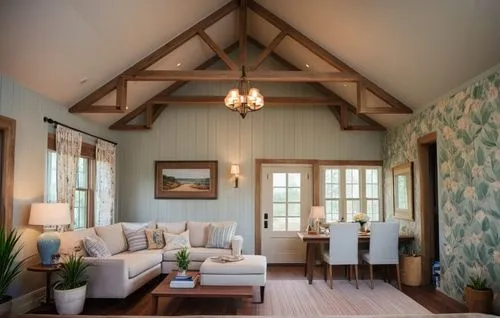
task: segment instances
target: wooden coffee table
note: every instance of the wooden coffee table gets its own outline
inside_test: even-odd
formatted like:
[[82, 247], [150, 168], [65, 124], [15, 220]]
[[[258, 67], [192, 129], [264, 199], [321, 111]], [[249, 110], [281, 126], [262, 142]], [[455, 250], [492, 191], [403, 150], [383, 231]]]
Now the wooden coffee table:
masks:
[[[158, 301], [159, 297], [168, 297], [191, 298], [253, 298], [253, 286], [202, 286], [198, 283], [194, 288], [170, 288], [170, 281], [176, 276], [177, 272], [173, 271], [168, 274], [168, 275], [151, 293], [153, 299], [152, 314], [157, 316], [158, 306]], [[195, 273], [187, 273], [191, 275]]]

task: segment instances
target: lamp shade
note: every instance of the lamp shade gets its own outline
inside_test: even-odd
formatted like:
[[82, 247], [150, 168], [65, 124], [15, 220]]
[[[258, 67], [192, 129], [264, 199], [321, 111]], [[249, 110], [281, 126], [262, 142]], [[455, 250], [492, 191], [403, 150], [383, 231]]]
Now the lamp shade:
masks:
[[230, 173], [233, 175], [239, 175], [240, 171], [239, 166], [238, 164], [232, 164], [231, 167]]
[[69, 205], [66, 203], [32, 203], [31, 208], [29, 222], [30, 225], [42, 225], [46, 226], [53, 225], [66, 225], [71, 223], [69, 211]]
[[324, 206], [312, 206], [311, 209], [309, 217], [310, 219], [314, 219], [325, 218], [325, 210]]

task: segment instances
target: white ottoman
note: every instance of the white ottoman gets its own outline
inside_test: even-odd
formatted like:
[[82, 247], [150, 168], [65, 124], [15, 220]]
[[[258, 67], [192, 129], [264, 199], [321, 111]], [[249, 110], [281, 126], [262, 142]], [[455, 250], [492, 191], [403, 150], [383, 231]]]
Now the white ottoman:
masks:
[[264, 300], [264, 294], [266, 281], [267, 261], [265, 256], [259, 255], [243, 255], [244, 259], [240, 261], [236, 262], [219, 263], [207, 258], [202, 264], [200, 268], [201, 279], [200, 284], [205, 285], [232, 286], [260, 286], [261, 304]]

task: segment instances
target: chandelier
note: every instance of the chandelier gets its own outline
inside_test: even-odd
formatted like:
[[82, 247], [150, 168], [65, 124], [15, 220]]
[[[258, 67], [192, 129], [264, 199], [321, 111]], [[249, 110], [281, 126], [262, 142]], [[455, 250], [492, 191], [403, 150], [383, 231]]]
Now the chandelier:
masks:
[[237, 87], [230, 90], [224, 100], [225, 106], [231, 110], [239, 112], [242, 118], [246, 118], [245, 117], [247, 113], [260, 110], [264, 105], [264, 98], [257, 88], [250, 87], [250, 83], [246, 76], [245, 68], [246, 67], [242, 66], [242, 75], [240, 79]]

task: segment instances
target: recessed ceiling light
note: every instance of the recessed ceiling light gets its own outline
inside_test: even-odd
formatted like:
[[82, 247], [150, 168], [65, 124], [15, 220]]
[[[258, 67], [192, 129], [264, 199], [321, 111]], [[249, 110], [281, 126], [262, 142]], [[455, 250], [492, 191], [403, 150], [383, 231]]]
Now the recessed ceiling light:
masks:
[[349, 85], [346, 83], [344, 83], [343, 86], [346, 87]]
[[82, 77], [84, 78], [81, 78], [79, 82], [81, 83], [79, 84], [83, 84], [87, 82], [88, 80], [88, 78], [86, 77]]
[[176, 64], [176, 67], [179, 68], [181, 67], [182, 63], [180, 63], [180, 62]]
[[310, 68], [310, 65], [306, 63], [305, 66], [306, 68]]

